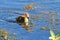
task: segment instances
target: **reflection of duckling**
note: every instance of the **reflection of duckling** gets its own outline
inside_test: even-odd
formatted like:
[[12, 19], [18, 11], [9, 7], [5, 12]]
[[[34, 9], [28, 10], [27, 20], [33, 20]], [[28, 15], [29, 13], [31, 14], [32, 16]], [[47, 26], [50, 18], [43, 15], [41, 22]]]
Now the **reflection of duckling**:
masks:
[[28, 25], [29, 15], [30, 14], [26, 13], [22, 16], [19, 16], [17, 19], [17, 23], [19, 23], [21, 25]]

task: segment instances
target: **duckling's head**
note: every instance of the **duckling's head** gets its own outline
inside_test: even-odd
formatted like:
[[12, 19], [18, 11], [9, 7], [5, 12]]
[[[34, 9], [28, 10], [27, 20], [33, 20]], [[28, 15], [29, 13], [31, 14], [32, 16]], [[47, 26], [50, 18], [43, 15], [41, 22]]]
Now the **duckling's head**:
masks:
[[29, 14], [27, 12], [23, 15], [29, 19]]

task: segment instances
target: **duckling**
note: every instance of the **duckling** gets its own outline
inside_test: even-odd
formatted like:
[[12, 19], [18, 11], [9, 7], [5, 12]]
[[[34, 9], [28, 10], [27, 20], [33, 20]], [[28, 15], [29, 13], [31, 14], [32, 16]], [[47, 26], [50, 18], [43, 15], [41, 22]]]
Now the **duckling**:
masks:
[[23, 15], [18, 17], [16, 21], [18, 22], [16, 23], [19, 23], [21, 25], [28, 25], [29, 15], [30, 14], [26, 13]]
[[29, 15], [30, 14], [26, 13], [23, 15], [18, 17], [16, 21], [17, 21], [17, 23], [23, 26], [26, 30], [31, 31], [31, 30], [28, 24], [29, 20]]

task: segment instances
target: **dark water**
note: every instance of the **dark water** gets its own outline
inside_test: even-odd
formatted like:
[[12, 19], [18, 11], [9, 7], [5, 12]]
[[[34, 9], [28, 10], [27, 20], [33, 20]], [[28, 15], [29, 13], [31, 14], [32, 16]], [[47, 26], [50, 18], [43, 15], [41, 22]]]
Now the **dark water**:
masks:
[[[51, 27], [52, 27], [52, 24], [48, 25], [50, 24], [48, 24], [44, 21], [46, 20], [51, 21], [46, 17], [52, 17], [48, 15], [51, 15], [49, 14], [43, 14], [45, 13], [54, 12], [57, 14], [53, 17], [58, 18], [60, 18], [60, 13], [59, 15], [60, 11], [60, 0], [0, 0], [0, 29], [4, 29], [8, 31], [9, 34], [15, 33], [15, 35], [8, 36], [11, 38], [16, 38], [18, 40], [49, 40], [49, 36], [50, 36], [49, 30], [42, 31], [40, 28], [44, 26], [45, 26], [49, 25]], [[20, 13], [23, 13], [24, 15], [24, 12], [28, 12], [30, 15], [31, 16], [35, 15], [36, 17], [38, 15], [39, 16], [37, 20], [35, 20], [31, 18], [29, 19], [33, 21], [33, 24], [32, 28], [34, 31], [30, 33], [31, 32], [29, 32], [23, 28], [22, 27], [22, 26], [16, 23], [14, 23], [14, 22], [18, 16], [20, 16], [19, 12]], [[25, 4], [26, 6], [28, 4], [34, 4], [32, 5], [36, 8], [34, 10], [30, 11], [26, 11], [24, 8]], [[58, 29], [56, 30], [60, 30], [60, 26], [59, 28], [60, 25], [53, 25]], [[39, 17], [42, 15], [44, 18]], [[16, 15], [15, 13], [16, 11]], [[55, 22], [57, 22], [56, 20]], [[10, 21], [12, 22], [9, 22]], [[59, 22], [59, 21], [58, 20], [58, 22]], [[36, 27], [36, 28], [35, 29], [35, 27]]]

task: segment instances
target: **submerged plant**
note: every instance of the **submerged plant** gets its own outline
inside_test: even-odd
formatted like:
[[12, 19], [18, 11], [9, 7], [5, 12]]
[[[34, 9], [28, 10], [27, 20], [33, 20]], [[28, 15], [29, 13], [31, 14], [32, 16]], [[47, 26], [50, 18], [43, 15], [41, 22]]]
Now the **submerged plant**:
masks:
[[7, 40], [8, 34], [9, 33], [5, 30], [0, 30], [0, 37], [1, 37], [5, 40]]
[[51, 37], [48, 38], [51, 40], [59, 40], [60, 38], [60, 37], [57, 33], [57, 35], [54, 34], [53, 30], [50, 30]]

